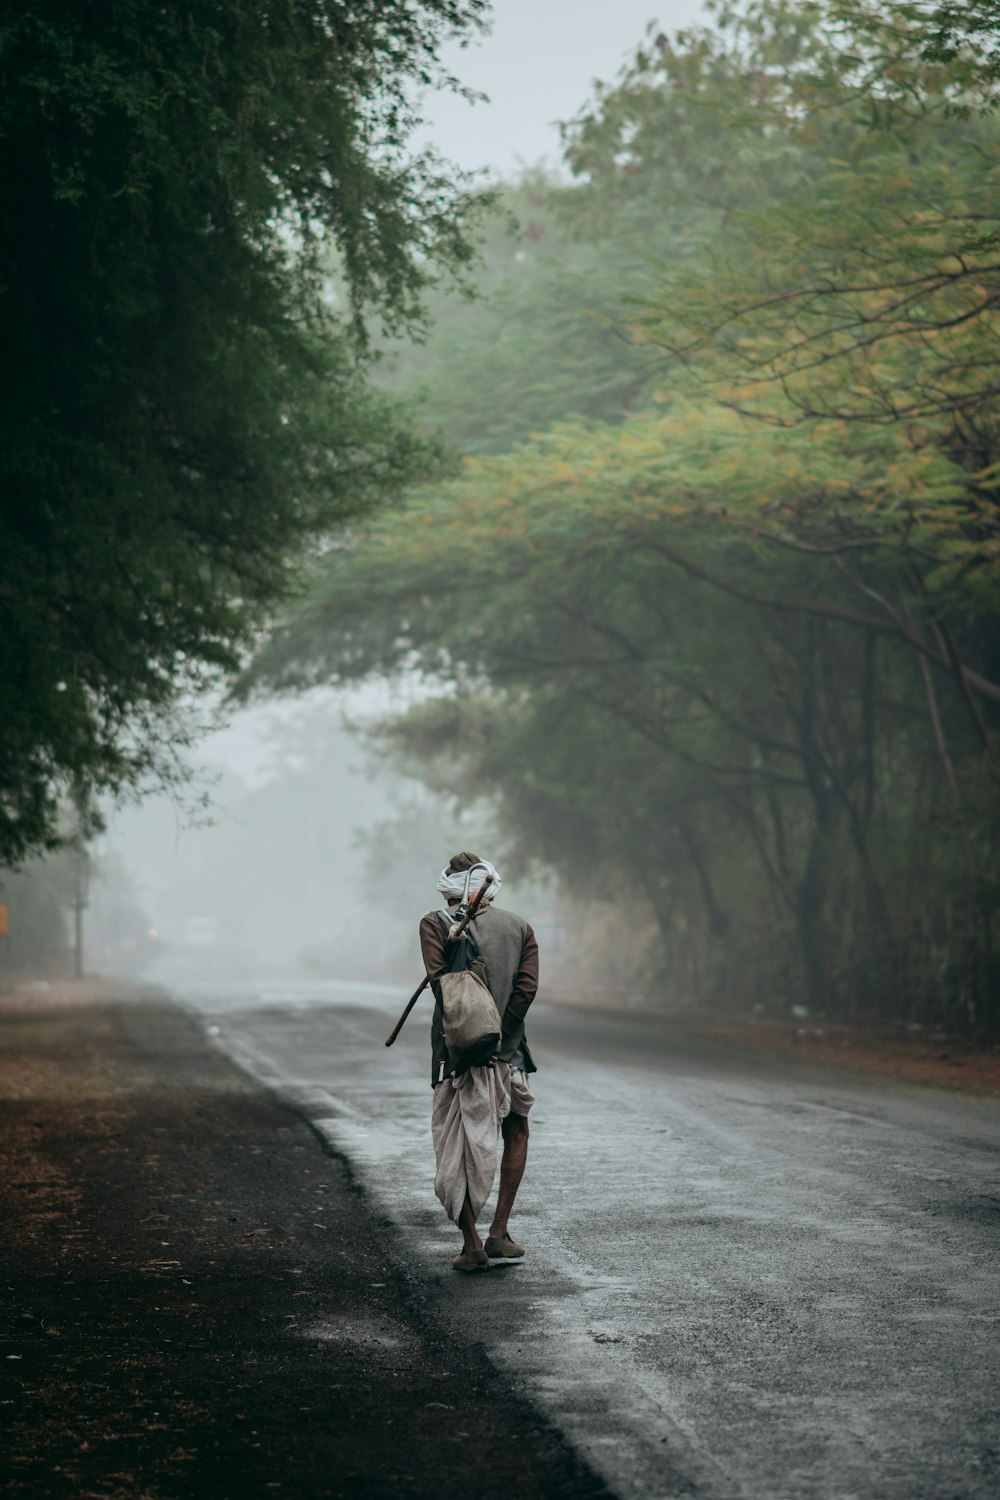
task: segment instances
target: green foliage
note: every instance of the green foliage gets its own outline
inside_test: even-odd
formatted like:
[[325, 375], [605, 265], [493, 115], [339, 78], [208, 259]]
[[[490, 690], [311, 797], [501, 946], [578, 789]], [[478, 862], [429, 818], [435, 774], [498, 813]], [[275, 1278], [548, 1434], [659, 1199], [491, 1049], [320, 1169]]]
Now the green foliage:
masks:
[[847, 40], [850, 56], [867, 91], [882, 97], [924, 104], [931, 90], [946, 97], [949, 110], [961, 116], [996, 109], [1000, 79], [1000, 31], [995, 0], [905, 0], [888, 7], [871, 0], [833, 0], [828, 12]]
[[[616, 891], [642, 902], [659, 926], [663, 969], [675, 993], [778, 995], [818, 1008], [996, 1021], [999, 776], [993, 743], [1000, 718], [1000, 584], [996, 500], [994, 182], [1000, 136], [989, 113], [956, 113], [973, 88], [966, 49], [956, 77], [936, 52], [904, 100], [871, 69], [877, 43], [860, 30], [853, 50], [844, 6], [769, 2], [722, 15], [720, 30], [647, 42], [630, 68], [566, 129], [567, 158], [578, 180], [558, 196], [561, 233], [592, 236], [596, 261], [644, 249], [649, 269], [626, 357], [642, 375], [639, 400], [570, 421], [573, 361], [548, 345], [553, 397], [537, 424], [484, 425], [484, 442], [455, 479], [382, 516], [318, 571], [311, 594], [257, 657], [256, 680], [286, 686], [417, 669], [439, 690], [436, 699], [386, 728], [388, 742], [436, 785], [463, 795], [492, 788], [515, 854], [555, 867], [574, 894]], [[538, 351], [543, 323], [537, 298], [503, 292], [487, 308], [504, 309], [511, 347]], [[437, 376], [441, 392], [481, 357], [485, 312], [470, 326], [468, 350]], [[475, 404], [456, 397], [461, 421], [475, 424]]]
[[[1000, 366], [994, 352], [1000, 272], [999, 218], [994, 205], [998, 168], [994, 123], [946, 120], [929, 111], [896, 131], [855, 131], [855, 140], [830, 146], [827, 159], [799, 194], [741, 218], [737, 244], [705, 266], [666, 270], [641, 322], [641, 336], [722, 389], [725, 398], [767, 419], [786, 422], [813, 417], [886, 423], [919, 422], [968, 449], [970, 468], [993, 445]], [[783, 399], [783, 410], [772, 402], [773, 390]]]
[[384, 378], [391, 388], [419, 401], [426, 426], [440, 430], [452, 446], [468, 454], [500, 453], [558, 421], [573, 417], [615, 421], [630, 408], [644, 404], [654, 361], [636, 347], [621, 322], [625, 295], [645, 285], [645, 257], [629, 238], [605, 237], [594, 244], [569, 215], [570, 194], [538, 170], [498, 192], [496, 208], [488, 223], [474, 302], [454, 292], [439, 292], [428, 301], [432, 328], [423, 343], [385, 348]]
[[[360, 358], [366, 315], [376, 312], [392, 326], [412, 320], [441, 267], [469, 262], [462, 189], [433, 158], [404, 156], [413, 87], [433, 82], [441, 38], [475, 23], [481, 0], [410, 0], [352, 5], [285, 0], [266, 9], [243, 0], [189, 0], [164, 7], [141, 0], [83, 6], [48, 0], [0, 14], [0, 168], [5, 191], [0, 266], [5, 331], [0, 430], [0, 625], [5, 648], [0, 694], [0, 859], [11, 860], [55, 838], [57, 800], [65, 787], [122, 789], [150, 774], [169, 777], [184, 725], [177, 701], [235, 666], [274, 602], [292, 587], [301, 549], [441, 462], [437, 444], [419, 436], [398, 404], [371, 390]], [[324, 270], [333, 246], [342, 266], [351, 305], [331, 305]]]

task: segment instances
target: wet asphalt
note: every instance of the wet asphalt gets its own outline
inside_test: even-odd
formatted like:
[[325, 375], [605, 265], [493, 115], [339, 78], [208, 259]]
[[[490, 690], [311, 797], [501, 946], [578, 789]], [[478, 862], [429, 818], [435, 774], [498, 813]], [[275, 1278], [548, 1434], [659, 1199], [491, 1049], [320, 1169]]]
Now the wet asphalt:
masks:
[[511, 1230], [529, 1249], [525, 1260], [464, 1281], [449, 1269], [458, 1238], [433, 1198], [426, 1012], [417, 1011], [393, 1050], [382, 1045], [405, 995], [371, 986], [327, 984], [264, 987], [190, 984], [177, 989], [216, 1044], [300, 1113], [340, 1153], [386, 1219], [413, 1286], [431, 1316], [511, 1378], [590, 1466], [622, 1497], [702, 1496], [708, 1500], [993, 1500], [1000, 1491], [1000, 1253], [1000, 1107], [994, 1102], [849, 1075], [711, 1043], [668, 1021], [536, 1004], [528, 1031], [539, 1066], [528, 1170]]

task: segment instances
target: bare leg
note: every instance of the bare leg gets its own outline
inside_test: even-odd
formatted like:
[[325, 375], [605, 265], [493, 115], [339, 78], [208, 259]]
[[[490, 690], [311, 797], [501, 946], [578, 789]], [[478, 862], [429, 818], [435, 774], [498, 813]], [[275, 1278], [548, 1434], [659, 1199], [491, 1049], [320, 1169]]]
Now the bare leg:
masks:
[[507, 1234], [508, 1221], [525, 1168], [529, 1134], [528, 1120], [526, 1116], [511, 1114], [503, 1121], [504, 1148], [500, 1171], [500, 1181], [496, 1208], [490, 1231], [491, 1236], [503, 1237]]
[[458, 1219], [458, 1224], [463, 1236], [463, 1253], [484, 1248], [478, 1232], [469, 1197], [467, 1191], [463, 1206]]

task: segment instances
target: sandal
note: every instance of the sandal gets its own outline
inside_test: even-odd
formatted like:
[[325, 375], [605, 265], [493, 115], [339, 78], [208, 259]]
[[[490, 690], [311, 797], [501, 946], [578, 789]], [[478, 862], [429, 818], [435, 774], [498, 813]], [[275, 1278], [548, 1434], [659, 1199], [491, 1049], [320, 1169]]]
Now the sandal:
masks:
[[512, 1240], [508, 1233], [503, 1236], [487, 1236], [484, 1247], [486, 1256], [493, 1258], [519, 1258], [524, 1256], [525, 1252], [524, 1247]]
[[452, 1263], [454, 1269], [465, 1272], [484, 1271], [489, 1270], [489, 1259], [485, 1249], [477, 1249], [463, 1252], [453, 1258]]

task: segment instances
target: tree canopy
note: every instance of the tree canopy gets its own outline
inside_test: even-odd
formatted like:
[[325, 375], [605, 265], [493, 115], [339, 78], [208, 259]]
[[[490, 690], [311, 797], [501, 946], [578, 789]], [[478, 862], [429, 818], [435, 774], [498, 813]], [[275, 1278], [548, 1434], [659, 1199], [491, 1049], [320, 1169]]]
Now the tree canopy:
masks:
[[[614, 888], [650, 913], [650, 961], [678, 995], [781, 995], [824, 1011], [876, 1010], [913, 1019], [995, 1020], [1000, 624], [998, 513], [996, 183], [1000, 129], [992, 111], [997, 35], [984, 11], [962, 26], [954, 6], [901, 6], [887, 29], [874, 5], [764, 0], [673, 39], [651, 33], [630, 66], [564, 129], [569, 186], [548, 185], [546, 204], [563, 240], [549, 268], [510, 264], [467, 332], [452, 324], [442, 369], [425, 371], [431, 406], [449, 391], [451, 436], [470, 433], [461, 473], [380, 518], [317, 570], [311, 595], [270, 639], [255, 667], [257, 681], [289, 686], [418, 668], [439, 692], [384, 731], [402, 758], [438, 786], [493, 791], [513, 850], [601, 893]], [[621, 331], [604, 409], [573, 404], [573, 339], [560, 359], [561, 326], [583, 339], [595, 313]], [[490, 315], [505, 322], [504, 387], [527, 391], [516, 429], [480, 419], [482, 389], [462, 397], [457, 373], [491, 365], [480, 337]], [[573, 278], [574, 237], [598, 267], [633, 266], [617, 300]]]
[[[239, 662], [274, 603], [294, 583], [297, 558], [338, 525], [440, 464], [440, 443], [417, 432], [397, 402], [373, 388], [364, 371], [365, 330], [374, 313], [392, 327], [412, 323], [434, 278], [471, 258], [465, 185], [429, 154], [406, 155], [417, 91], [444, 83], [437, 61], [441, 40], [477, 25], [484, 0], [286, 0], [265, 7], [246, 0], [121, 1], [84, 5], [44, 0], [0, 10], [0, 163], [6, 204], [0, 235], [0, 285], [5, 327], [0, 433], [0, 611], [5, 667], [0, 682], [0, 860], [14, 860], [56, 837], [58, 797], [130, 786], [147, 774], [168, 775], [184, 725], [178, 702]], [[331, 256], [347, 298], [334, 295]]]

